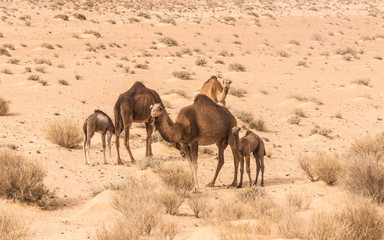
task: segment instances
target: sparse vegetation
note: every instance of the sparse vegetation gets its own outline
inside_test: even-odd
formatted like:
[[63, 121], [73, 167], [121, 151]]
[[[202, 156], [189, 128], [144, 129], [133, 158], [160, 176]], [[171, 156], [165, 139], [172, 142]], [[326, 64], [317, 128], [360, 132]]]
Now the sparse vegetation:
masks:
[[199, 66], [206, 66], [207, 62], [204, 58], [198, 58], [195, 62], [196, 65]]
[[318, 134], [328, 138], [333, 138], [329, 135], [332, 133], [332, 129], [326, 128], [321, 128], [320, 126], [316, 125], [315, 124], [314, 128], [311, 129], [311, 133], [310, 133], [311, 135]]
[[178, 46], [178, 42], [175, 40], [169, 37], [162, 37], [164, 38], [160, 38], [159, 41], [171, 47], [172, 46]]
[[8, 204], [5, 204], [0, 207], [0, 235], [2, 240], [22, 240], [27, 239], [27, 238], [29, 231], [23, 216], [20, 210], [16, 210], [15, 208], [8, 206]]
[[299, 124], [301, 119], [300, 118], [298, 115], [293, 115], [289, 117], [287, 121], [289, 122], [287, 123], [293, 124], [297, 124], [297, 125]]
[[40, 165], [36, 162], [29, 160], [10, 149], [0, 149], [0, 183], [0, 196], [18, 201], [34, 203], [42, 207], [48, 207], [53, 203], [52, 199], [53, 195], [44, 184], [43, 180], [46, 174]]
[[164, 165], [161, 169], [159, 173], [160, 178], [162, 179], [163, 183], [178, 194], [184, 197], [187, 196], [192, 189], [194, 185], [193, 178], [191, 172], [180, 165], [176, 165], [172, 164], [174, 165]]
[[150, 168], [155, 172], [159, 171], [163, 164], [163, 162], [160, 158], [154, 157], [146, 157], [143, 159], [138, 160], [136, 164], [140, 170], [145, 170], [146, 168]]
[[0, 116], [2, 116], [6, 115], [9, 111], [9, 105], [8, 101], [7, 101], [0, 97]]
[[244, 97], [245, 95], [246, 93], [247, 95], [247, 90], [242, 88], [231, 87], [229, 91], [229, 95], [230, 94], [237, 97]]
[[248, 127], [255, 129], [259, 131], [265, 131], [265, 124], [264, 120], [260, 119], [254, 119], [254, 117], [252, 113], [244, 111], [233, 111], [233, 114], [238, 118], [245, 123], [246, 123], [250, 126]]
[[172, 75], [180, 79], [187, 80], [191, 79], [191, 73], [187, 71], [175, 71], [171, 74], [174, 74]]
[[51, 122], [46, 130], [46, 134], [47, 138], [48, 139], [54, 143], [66, 148], [73, 148], [77, 147], [79, 143], [83, 140], [83, 137], [81, 132], [77, 124], [73, 123], [70, 119], [67, 119], [63, 118], [65, 119], [54, 120], [56, 121]]
[[234, 64], [230, 64], [228, 68], [229, 70], [229, 71], [244, 72], [246, 71], [246, 69], [242, 64], [236, 63], [232, 63]]
[[350, 83], [357, 84], [366, 86], [370, 86], [370, 79], [360, 78], [355, 80], [354, 80]]
[[68, 86], [70, 84], [64, 79], [59, 79], [58, 82], [59, 84], [64, 86]]
[[102, 37], [100, 33], [96, 31], [92, 30], [87, 30], [83, 33], [87, 34], [91, 34], [98, 38], [101, 38]]

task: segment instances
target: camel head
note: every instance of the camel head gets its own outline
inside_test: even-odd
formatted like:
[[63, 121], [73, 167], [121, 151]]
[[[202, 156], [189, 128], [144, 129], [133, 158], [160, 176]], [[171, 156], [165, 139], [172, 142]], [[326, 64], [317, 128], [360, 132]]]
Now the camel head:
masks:
[[236, 126], [232, 128], [232, 134], [236, 136], [237, 134], [237, 137], [241, 129], [241, 128]]
[[152, 117], [157, 117], [162, 115], [164, 110], [164, 106], [160, 103], [155, 103], [155, 104], [150, 106], [151, 114]]
[[224, 79], [223, 82], [223, 86], [225, 89], [229, 89], [230, 87], [230, 83], [231, 85], [232, 81], [228, 79]]

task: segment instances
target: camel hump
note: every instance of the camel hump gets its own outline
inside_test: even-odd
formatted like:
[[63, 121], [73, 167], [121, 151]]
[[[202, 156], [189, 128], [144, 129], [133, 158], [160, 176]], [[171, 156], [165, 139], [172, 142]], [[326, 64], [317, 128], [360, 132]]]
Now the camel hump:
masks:
[[212, 76], [207, 80], [203, 83], [206, 84], [210, 82], [211, 81], [218, 81], [217, 77], [214, 75]]
[[137, 90], [142, 89], [147, 87], [141, 82], [137, 81], [132, 85], [132, 86], [130, 90], [132, 89], [133, 90]]
[[252, 135], [257, 135], [251, 131], [252, 130], [247, 130], [245, 136]]
[[211, 105], [217, 106], [209, 97], [203, 94], [199, 94], [195, 97], [194, 102], [195, 104], [200, 103], [209, 104], [213, 104]]
[[94, 113], [98, 114], [102, 114], [108, 117], [108, 115], [104, 112], [98, 109], [96, 109], [95, 108]]

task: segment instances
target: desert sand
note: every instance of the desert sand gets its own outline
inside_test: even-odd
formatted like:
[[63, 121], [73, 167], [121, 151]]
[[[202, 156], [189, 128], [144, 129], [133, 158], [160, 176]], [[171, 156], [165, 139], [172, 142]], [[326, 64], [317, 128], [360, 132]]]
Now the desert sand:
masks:
[[[95, 231], [114, 219], [115, 211], [111, 203], [113, 190], [103, 191], [105, 186], [119, 183], [130, 175], [154, 175], [150, 169], [140, 170], [130, 162], [127, 151], [121, 141], [120, 151], [125, 165], [104, 165], [100, 134], [92, 138], [91, 153], [92, 166], [85, 165], [82, 147], [69, 150], [47, 141], [45, 131], [52, 120], [68, 117], [82, 127], [84, 119], [97, 108], [113, 117], [113, 107], [119, 95], [129, 89], [135, 81], [141, 81], [149, 88], [156, 90], [169, 105], [168, 110], [172, 119], [182, 107], [190, 104], [204, 82], [213, 75], [232, 80], [231, 88], [247, 90], [243, 97], [227, 94], [226, 105], [230, 111], [248, 111], [265, 122], [265, 131], [254, 131], [264, 139], [267, 153], [265, 160], [265, 190], [276, 201], [283, 201], [290, 191], [301, 191], [311, 200], [309, 211], [316, 209], [336, 208], [348, 198], [348, 194], [337, 186], [328, 186], [323, 182], [310, 182], [297, 163], [297, 156], [322, 150], [331, 153], [342, 153], [354, 139], [383, 132], [383, 89], [384, 25], [383, 16], [384, 6], [381, 1], [289, 1], [140, 1], [136, 2], [102, 1], [87, 2], [79, 1], [1, 1], [0, 44], [11, 44], [14, 48], [7, 48], [11, 56], [0, 56], [0, 96], [10, 102], [9, 114], [0, 117], [0, 145], [13, 147], [20, 153], [39, 162], [46, 171], [45, 184], [57, 194], [57, 206], [52, 210], [41, 210], [37, 206], [1, 201], [23, 208], [29, 225], [32, 239], [94, 239]], [[212, 154], [200, 153], [198, 161], [198, 173], [201, 195], [209, 199], [224, 199], [234, 195], [237, 189], [227, 187], [233, 180], [233, 158], [229, 147], [225, 152], [225, 163], [214, 188], [205, 186], [213, 177], [217, 162], [217, 147], [211, 144]], [[175, 216], [182, 229], [175, 239], [218, 239], [213, 229], [194, 217], [190, 209], [183, 203], [179, 216]], [[131, 130], [131, 149], [136, 159], [144, 158], [146, 129], [135, 123]], [[154, 155], [166, 161], [173, 161], [188, 166], [177, 150], [158, 142], [152, 145]], [[302, 109], [307, 116], [297, 124], [290, 124], [288, 120], [296, 108]], [[332, 130], [327, 136], [310, 133], [315, 126]], [[176, 71], [186, 71], [192, 74], [189, 80], [179, 79], [172, 74]], [[178, 42], [177, 46], [168, 46], [159, 40], [167, 36]], [[240, 63], [246, 71], [229, 70], [229, 64]], [[36, 73], [45, 84], [27, 78]], [[255, 162], [252, 157], [251, 166], [253, 180], [255, 176]], [[76, 19], [75, 13], [82, 13], [87, 20]], [[173, 90], [187, 93], [186, 97], [169, 92]], [[341, 55], [342, 50], [352, 48], [351, 54]], [[49, 60], [49, 64], [37, 64], [39, 59]], [[196, 65], [197, 59], [205, 59], [206, 64]], [[115, 144], [112, 143], [113, 158], [116, 162]], [[265, 239], [278, 239], [282, 236], [270, 236]], [[65, 21], [59, 14], [69, 17]], [[10, 59], [20, 60], [11, 64]], [[245, 186], [249, 183], [245, 174]], [[144, 64], [146, 70], [137, 65]], [[238, 120], [240, 126], [247, 125]]]

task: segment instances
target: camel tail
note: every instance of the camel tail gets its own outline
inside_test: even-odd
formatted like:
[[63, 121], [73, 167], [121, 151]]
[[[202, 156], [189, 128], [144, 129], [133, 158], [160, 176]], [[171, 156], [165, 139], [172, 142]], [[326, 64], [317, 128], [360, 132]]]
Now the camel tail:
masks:
[[116, 132], [121, 133], [122, 131], [122, 118], [120, 110], [120, 101], [118, 100], [115, 105], [114, 108], [114, 109], [115, 127], [114, 125], [115, 129], [115, 135], [116, 133]]

